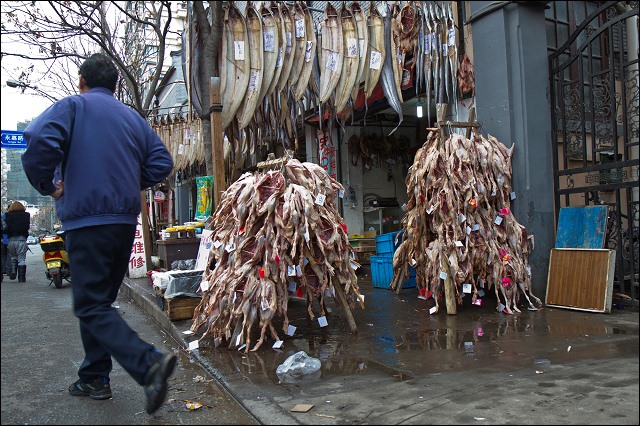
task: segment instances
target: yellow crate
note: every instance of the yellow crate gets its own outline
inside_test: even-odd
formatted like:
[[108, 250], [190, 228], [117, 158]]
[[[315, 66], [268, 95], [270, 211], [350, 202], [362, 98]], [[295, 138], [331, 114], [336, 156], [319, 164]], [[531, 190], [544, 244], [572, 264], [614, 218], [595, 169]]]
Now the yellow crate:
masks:
[[184, 320], [193, 318], [195, 308], [197, 307], [202, 298], [177, 296], [172, 298], [165, 298], [167, 316], [172, 321]]

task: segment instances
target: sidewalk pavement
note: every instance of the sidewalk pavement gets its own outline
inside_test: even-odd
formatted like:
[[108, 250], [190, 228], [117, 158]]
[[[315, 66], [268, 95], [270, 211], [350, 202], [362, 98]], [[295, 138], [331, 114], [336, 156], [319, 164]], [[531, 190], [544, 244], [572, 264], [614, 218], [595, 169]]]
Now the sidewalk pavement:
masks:
[[[342, 309], [329, 301], [328, 327], [323, 327], [308, 319], [305, 301], [290, 300], [288, 311], [290, 323], [298, 328], [292, 338], [278, 331], [285, 345], [279, 349], [272, 349], [273, 340], [268, 340], [258, 351], [246, 353], [220, 346], [216, 348], [210, 339], [202, 340], [199, 349], [186, 352], [262, 424], [639, 424], [639, 348], [637, 308], [615, 309], [610, 315], [548, 307], [534, 313], [521, 306], [522, 312], [511, 315], [497, 312], [490, 302], [481, 307], [466, 303], [459, 307], [457, 315], [447, 315], [442, 307], [439, 313], [430, 316], [428, 302], [417, 298], [415, 289], [403, 289], [400, 294], [372, 287], [370, 276], [360, 275], [358, 284], [367, 308], [352, 310], [359, 331], [351, 334]], [[185, 335], [192, 320], [170, 321], [157, 303], [155, 292], [147, 278], [125, 279], [122, 292], [137, 304], [185, 349], [204, 329], [194, 336]], [[281, 383], [274, 370], [290, 355], [301, 350], [322, 361], [321, 378], [309, 378], [297, 383]], [[308, 412], [291, 412], [298, 403], [313, 406]]]

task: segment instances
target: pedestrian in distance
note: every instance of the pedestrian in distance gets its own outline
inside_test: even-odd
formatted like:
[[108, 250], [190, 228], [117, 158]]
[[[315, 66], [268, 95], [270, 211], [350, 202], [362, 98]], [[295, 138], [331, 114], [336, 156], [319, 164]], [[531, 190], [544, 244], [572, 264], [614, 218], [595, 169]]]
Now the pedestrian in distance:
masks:
[[18, 276], [18, 282], [26, 282], [26, 254], [28, 250], [27, 239], [29, 235], [30, 221], [30, 213], [26, 211], [25, 207], [20, 201], [14, 201], [10, 206], [5, 216], [6, 228], [7, 237], [8, 237], [7, 247], [10, 269], [9, 279], [14, 280]]
[[7, 225], [5, 219], [5, 214], [4, 210], [1, 214], [1, 227], [2, 237], [0, 257], [0, 282], [3, 281], [5, 273], [9, 274], [8, 273], [9, 271], [7, 267], [8, 263], [8, 247], [7, 249], [8, 241], [8, 236], [6, 232]]
[[49, 195], [56, 200], [56, 213], [65, 232], [65, 243], [73, 273], [73, 310], [78, 319], [85, 357], [78, 371], [79, 379], [68, 388], [72, 396], [86, 396], [100, 400], [112, 397], [109, 378], [113, 358], [143, 387], [146, 395], [146, 411], [153, 414], [165, 401], [167, 390], [167, 382], [177, 363], [176, 354], [159, 352], [153, 345], [144, 341], [125, 321], [113, 306], [127, 270], [142, 204], [141, 191], [163, 181], [173, 170], [173, 161], [164, 144], [143, 117], [114, 97], [119, 72], [112, 61], [104, 54], [93, 54], [82, 63], [79, 70], [79, 94], [67, 97], [55, 103], [30, 123], [24, 133], [27, 148], [22, 156], [23, 167], [31, 185], [43, 195]]

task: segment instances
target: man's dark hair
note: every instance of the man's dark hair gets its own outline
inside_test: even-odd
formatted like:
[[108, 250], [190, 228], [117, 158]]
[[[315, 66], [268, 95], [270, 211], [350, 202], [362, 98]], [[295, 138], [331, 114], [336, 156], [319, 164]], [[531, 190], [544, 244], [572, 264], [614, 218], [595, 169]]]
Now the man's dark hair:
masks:
[[79, 70], [79, 74], [83, 77], [87, 85], [91, 88], [96, 88], [100, 87], [108, 89], [112, 92], [115, 92], [118, 75], [118, 70], [110, 58], [103, 54], [96, 53], [92, 55], [84, 61]]

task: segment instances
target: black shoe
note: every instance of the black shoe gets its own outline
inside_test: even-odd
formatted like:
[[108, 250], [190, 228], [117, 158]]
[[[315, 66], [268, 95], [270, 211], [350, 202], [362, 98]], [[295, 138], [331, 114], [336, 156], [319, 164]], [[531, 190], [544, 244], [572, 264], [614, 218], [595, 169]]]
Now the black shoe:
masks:
[[146, 412], [150, 414], [154, 413], [164, 402], [167, 393], [168, 385], [167, 380], [172, 373], [177, 363], [177, 359], [175, 355], [171, 353], [163, 354], [154, 350], [151, 354], [153, 361], [151, 366], [145, 375], [144, 388], [147, 399]]
[[98, 400], [110, 399], [112, 395], [108, 379], [98, 378], [89, 383], [85, 383], [80, 380], [78, 380], [69, 386], [69, 393], [73, 396], [88, 396], [93, 399]]

